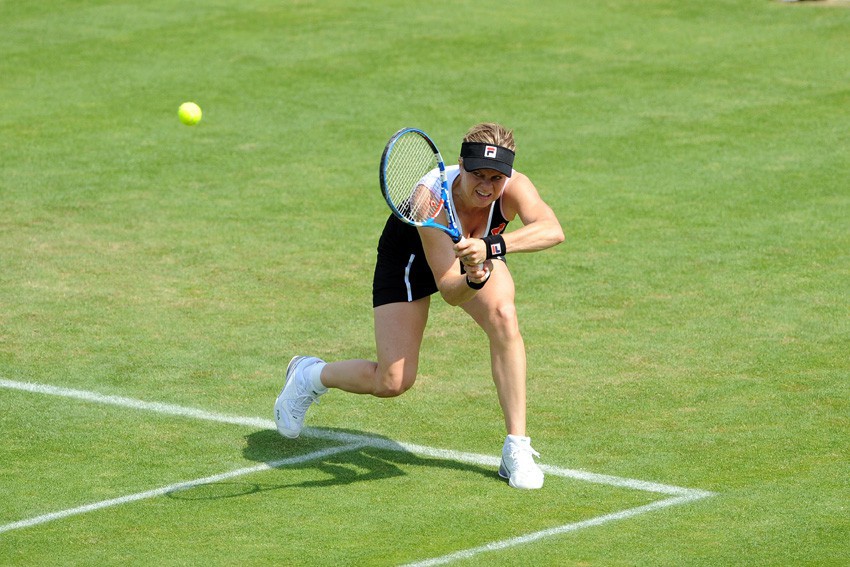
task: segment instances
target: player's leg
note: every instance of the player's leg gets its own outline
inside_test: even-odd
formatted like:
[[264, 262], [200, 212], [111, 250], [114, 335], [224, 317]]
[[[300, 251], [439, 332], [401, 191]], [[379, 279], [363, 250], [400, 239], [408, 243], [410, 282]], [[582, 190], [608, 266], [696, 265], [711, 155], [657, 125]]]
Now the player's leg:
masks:
[[[377, 350], [377, 362], [359, 359], [328, 363], [315, 357], [294, 357], [287, 368], [285, 384], [275, 403], [275, 417], [279, 432], [288, 437], [297, 437], [303, 425], [305, 413], [314, 402], [330, 388], [361, 394], [369, 394], [380, 397], [390, 397], [399, 395], [411, 387], [415, 381], [418, 368], [419, 351], [427, 321], [431, 294], [437, 291], [416, 228], [405, 224], [390, 215], [379, 240], [377, 260], [373, 280], [374, 327]], [[416, 301], [406, 301], [411, 297], [419, 297]]]
[[337, 388], [351, 393], [368, 394], [380, 397], [390, 397], [400, 395], [414, 384], [418, 369], [419, 353], [428, 317], [430, 296], [415, 301], [392, 303], [378, 306], [374, 310], [375, 336], [377, 352], [377, 362], [365, 360], [351, 360], [329, 363], [322, 368], [320, 378], [322, 384], [329, 388]]
[[398, 396], [412, 386], [417, 375], [419, 351], [427, 321], [430, 298], [426, 297], [416, 301], [385, 304], [374, 309], [378, 362], [358, 359], [327, 363], [315, 357], [297, 356], [292, 359], [287, 367], [285, 384], [275, 403], [274, 410], [277, 427], [281, 435], [291, 438], [298, 437], [302, 429], [306, 412], [313, 403], [331, 387], [354, 393], [374, 395], [380, 397]]
[[514, 283], [506, 264], [496, 261], [489, 282], [463, 307], [486, 333], [489, 338], [492, 374], [505, 420], [507, 434], [502, 450], [502, 457], [498, 474], [507, 479], [511, 487], [527, 489], [537, 489], [542, 487], [544, 480], [543, 472], [533, 458], [540, 455], [531, 447], [531, 440], [526, 435], [526, 356], [524, 342], [520, 332], [514, 300], [515, 296]]
[[514, 300], [515, 290], [513, 279], [505, 263], [500, 261], [495, 261], [490, 279], [474, 298], [462, 306], [466, 310], [487, 335], [489, 340], [492, 375], [496, 387], [508, 434], [525, 435], [526, 431], [526, 353], [523, 339], [520, 332]]

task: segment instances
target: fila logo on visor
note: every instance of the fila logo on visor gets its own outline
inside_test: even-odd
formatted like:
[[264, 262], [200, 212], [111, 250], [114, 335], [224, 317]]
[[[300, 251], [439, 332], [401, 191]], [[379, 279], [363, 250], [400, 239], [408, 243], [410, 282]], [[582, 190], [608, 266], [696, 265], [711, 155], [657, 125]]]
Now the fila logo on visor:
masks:
[[497, 147], [489, 145], [485, 147], [484, 156], [486, 158], [495, 158], [497, 154]]

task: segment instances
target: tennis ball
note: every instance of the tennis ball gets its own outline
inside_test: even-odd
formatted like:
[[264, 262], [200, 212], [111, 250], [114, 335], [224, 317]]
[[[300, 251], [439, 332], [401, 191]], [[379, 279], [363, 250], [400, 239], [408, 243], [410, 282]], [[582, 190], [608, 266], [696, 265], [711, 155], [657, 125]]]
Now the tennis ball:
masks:
[[186, 125], [191, 126], [196, 124], [202, 119], [202, 112], [200, 107], [194, 102], [186, 102], [181, 104], [178, 111], [178, 115], [181, 122]]

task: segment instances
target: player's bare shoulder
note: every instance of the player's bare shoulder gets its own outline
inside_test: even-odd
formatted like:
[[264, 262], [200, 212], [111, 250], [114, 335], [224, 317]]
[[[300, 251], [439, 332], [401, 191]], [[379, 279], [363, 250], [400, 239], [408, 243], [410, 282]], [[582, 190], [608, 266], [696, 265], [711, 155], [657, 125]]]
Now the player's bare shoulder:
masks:
[[502, 197], [502, 208], [506, 218], [512, 219], [524, 207], [532, 206], [541, 199], [536, 188], [528, 176], [514, 169], [512, 175], [505, 187]]

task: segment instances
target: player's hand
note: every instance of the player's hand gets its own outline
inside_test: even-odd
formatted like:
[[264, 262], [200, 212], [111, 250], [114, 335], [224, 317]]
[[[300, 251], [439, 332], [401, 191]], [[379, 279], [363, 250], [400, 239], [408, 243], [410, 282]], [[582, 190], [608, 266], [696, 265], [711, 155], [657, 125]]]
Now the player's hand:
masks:
[[493, 265], [491, 260], [487, 260], [479, 265], [465, 265], [466, 274], [470, 282], [475, 283], [481, 283], [485, 281], [490, 277]]
[[454, 250], [456, 255], [467, 268], [481, 264], [486, 260], [486, 245], [484, 241], [480, 239], [471, 238], [467, 238], [454, 245]]

